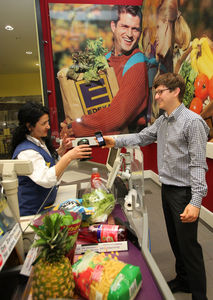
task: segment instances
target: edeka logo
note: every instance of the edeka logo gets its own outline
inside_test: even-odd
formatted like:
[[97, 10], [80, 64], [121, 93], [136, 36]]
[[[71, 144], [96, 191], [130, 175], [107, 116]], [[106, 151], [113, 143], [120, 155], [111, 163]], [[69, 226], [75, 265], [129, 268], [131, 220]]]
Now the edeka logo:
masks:
[[97, 108], [94, 108], [87, 110], [87, 114], [89, 115], [94, 113], [98, 111], [102, 108], [108, 107], [111, 105], [109, 104], [107, 105], [102, 105]]
[[112, 100], [112, 93], [108, 80], [107, 76], [104, 74], [105, 75], [100, 75], [100, 80], [96, 82], [97, 81], [93, 81], [89, 84], [85, 84], [85, 81], [78, 81], [75, 83], [84, 113], [85, 114], [91, 114], [95, 112], [96, 112], [102, 108], [110, 106], [110, 104]]

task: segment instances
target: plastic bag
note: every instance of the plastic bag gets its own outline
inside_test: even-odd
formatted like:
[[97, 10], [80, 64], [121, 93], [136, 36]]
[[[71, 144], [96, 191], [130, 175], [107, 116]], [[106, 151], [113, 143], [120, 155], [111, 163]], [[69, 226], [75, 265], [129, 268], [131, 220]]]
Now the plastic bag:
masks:
[[94, 209], [94, 213], [85, 220], [90, 224], [102, 222], [106, 222], [108, 217], [111, 213], [114, 208], [115, 204], [115, 199], [113, 194], [106, 188], [105, 183], [103, 179], [97, 179], [99, 180], [94, 180], [93, 183], [95, 188], [91, 188], [90, 186], [86, 189], [82, 196], [82, 206], [85, 208], [92, 208]]
[[85, 298], [91, 300], [97, 299], [108, 300], [114, 300], [112, 299], [121, 300], [131, 300], [135, 298], [142, 284], [142, 277], [140, 269], [138, 266], [134, 266], [115, 259], [110, 258], [103, 253], [99, 254], [91, 251], [87, 251], [82, 258], [77, 261], [72, 267], [75, 283], [76, 288], [79, 293]]

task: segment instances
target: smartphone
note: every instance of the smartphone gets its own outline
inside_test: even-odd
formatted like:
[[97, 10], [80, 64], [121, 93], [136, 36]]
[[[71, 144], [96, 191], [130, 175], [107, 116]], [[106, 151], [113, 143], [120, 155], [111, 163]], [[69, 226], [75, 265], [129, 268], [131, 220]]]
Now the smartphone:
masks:
[[105, 146], [106, 144], [101, 131], [97, 131], [99, 132], [95, 132], [95, 136], [99, 144], [99, 146]]

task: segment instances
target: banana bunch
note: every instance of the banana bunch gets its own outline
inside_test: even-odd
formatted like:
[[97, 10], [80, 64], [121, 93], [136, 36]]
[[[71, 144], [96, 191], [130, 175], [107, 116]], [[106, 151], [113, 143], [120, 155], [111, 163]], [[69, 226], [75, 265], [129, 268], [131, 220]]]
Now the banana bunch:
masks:
[[208, 37], [202, 37], [201, 39], [195, 38], [192, 42], [192, 50], [190, 54], [191, 64], [192, 68], [198, 73], [202, 73], [208, 76], [209, 80], [213, 75], [213, 51], [212, 51], [210, 46], [211, 40], [210, 41]]

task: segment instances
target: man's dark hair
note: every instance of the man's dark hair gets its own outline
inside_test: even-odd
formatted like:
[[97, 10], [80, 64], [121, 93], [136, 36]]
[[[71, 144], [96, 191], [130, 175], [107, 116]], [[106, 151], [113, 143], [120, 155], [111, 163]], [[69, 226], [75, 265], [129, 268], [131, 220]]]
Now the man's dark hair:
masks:
[[123, 5], [115, 5], [113, 8], [112, 20], [116, 25], [120, 18], [120, 14], [124, 13], [128, 13], [132, 15], [133, 16], [138, 16], [140, 20], [140, 29], [142, 26], [142, 17], [141, 6]]
[[155, 89], [159, 86], [162, 85], [167, 87], [170, 91], [174, 91], [176, 88], [180, 88], [180, 92], [178, 96], [180, 102], [184, 101], [183, 100], [184, 95], [185, 91], [185, 81], [182, 76], [178, 75], [180, 74], [170, 73], [166, 73], [158, 76], [154, 79], [153, 86]]

